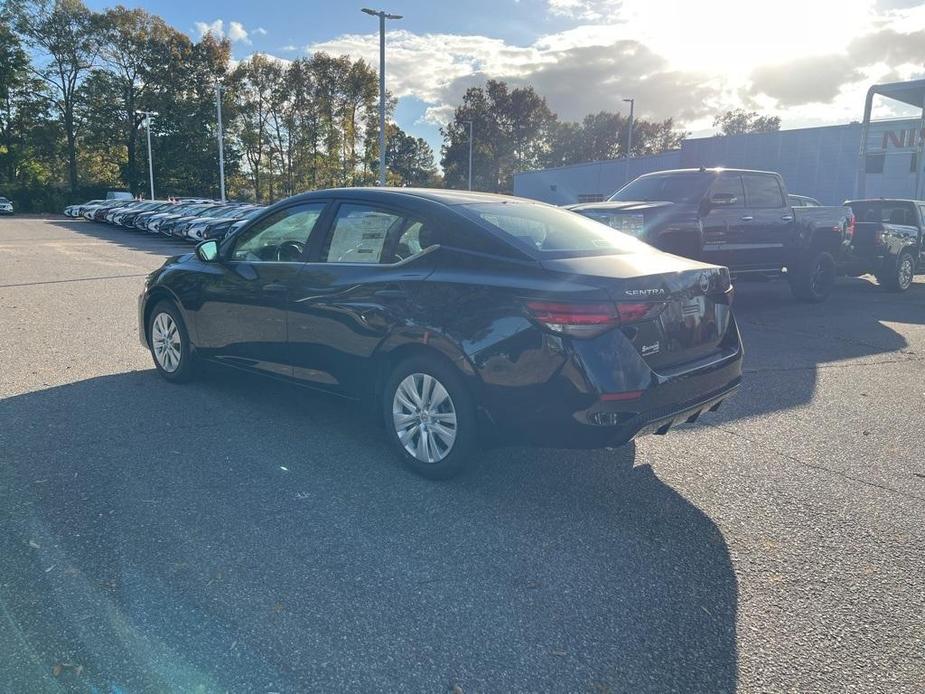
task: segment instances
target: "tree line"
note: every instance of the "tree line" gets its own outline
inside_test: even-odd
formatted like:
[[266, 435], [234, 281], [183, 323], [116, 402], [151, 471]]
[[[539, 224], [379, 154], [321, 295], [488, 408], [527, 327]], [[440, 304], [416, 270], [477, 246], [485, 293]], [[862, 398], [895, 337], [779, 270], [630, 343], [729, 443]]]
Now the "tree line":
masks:
[[[229, 40], [207, 34], [196, 42], [147, 10], [115, 7], [94, 13], [79, 0], [9, 0], [0, 11], [0, 193], [13, 198], [22, 210], [58, 210], [65, 202], [90, 197], [112, 188], [146, 194], [148, 165], [142, 111], [158, 112], [151, 122], [155, 182], [158, 195], [219, 196], [216, 102], [216, 84], [221, 86], [226, 181], [229, 197], [269, 202], [308, 189], [375, 184], [378, 172], [378, 75], [367, 62], [320, 52], [289, 62], [256, 53], [242, 62], [233, 62]], [[473, 122], [473, 188], [510, 193], [514, 171], [625, 156], [628, 121], [622, 114], [601, 112], [576, 123], [560, 120], [531, 86], [513, 87], [492, 79], [483, 87], [469, 88], [443, 132], [439, 172], [428, 142], [404, 132], [391, 117], [396, 102], [389, 94], [386, 156], [389, 185], [467, 187], [469, 153], [468, 121]], [[685, 135], [670, 119], [655, 122], [639, 119], [633, 125], [633, 156], [675, 149]]]

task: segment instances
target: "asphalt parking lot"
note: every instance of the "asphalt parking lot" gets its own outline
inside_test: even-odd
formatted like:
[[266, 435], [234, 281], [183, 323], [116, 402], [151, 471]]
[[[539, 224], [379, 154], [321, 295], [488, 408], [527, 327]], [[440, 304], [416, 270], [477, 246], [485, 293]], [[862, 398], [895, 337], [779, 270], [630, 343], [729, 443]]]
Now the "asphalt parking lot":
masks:
[[615, 450], [586, 452], [510, 448], [488, 452], [476, 470], [452, 482], [432, 483], [405, 472], [384, 445], [383, 433], [354, 405], [219, 370], [188, 386], [169, 385], [157, 376], [136, 335], [136, 299], [144, 276], [167, 256], [190, 248], [161, 238], [63, 218], [0, 219], [0, 691], [191, 692], [469, 692], [920, 691], [925, 680], [925, 408], [925, 282], [903, 295], [887, 294], [866, 279], [842, 280], [825, 305], [797, 305], [781, 283], [739, 285], [735, 305], [747, 351], [745, 384], [736, 401], [701, 424]]

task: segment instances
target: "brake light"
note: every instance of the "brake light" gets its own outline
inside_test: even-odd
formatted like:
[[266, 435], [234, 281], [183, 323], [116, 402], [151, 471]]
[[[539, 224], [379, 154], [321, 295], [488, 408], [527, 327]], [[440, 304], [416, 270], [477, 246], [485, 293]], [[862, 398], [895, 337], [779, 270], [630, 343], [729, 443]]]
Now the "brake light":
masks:
[[551, 331], [578, 337], [594, 337], [622, 324], [635, 322], [653, 316], [664, 305], [660, 303], [571, 303], [532, 301], [525, 304], [532, 317]]
[[660, 306], [660, 304], [655, 304], [641, 302], [637, 303], [621, 303], [617, 304], [617, 312], [622, 323], [630, 323], [645, 319], [653, 312], [655, 306]]
[[855, 233], [856, 219], [855, 214], [849, 214], [848, 221], [846, 228], [846, 236], [849, 241], [852, 241]]

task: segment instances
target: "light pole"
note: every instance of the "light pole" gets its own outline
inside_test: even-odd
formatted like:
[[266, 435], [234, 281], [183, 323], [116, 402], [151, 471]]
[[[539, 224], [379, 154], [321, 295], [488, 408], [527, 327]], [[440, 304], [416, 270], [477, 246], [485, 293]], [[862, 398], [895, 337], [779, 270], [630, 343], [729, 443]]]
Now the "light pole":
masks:
[[469, 132], [468, 155], [468, 190], [472, 191], [472, 163], [473, 141], [473, 120], [469, 120], [464, 122], [468, 123]]
[[147, 133], [147, 143], [148, 155], [149, 173], [150, 189], [151, 201], [155, 199], [154, 187], [153, 170], [150, 123], [151, 118], [159, 115], [158, 112], [150, 111], [136, 111], [135, 114], [144, 116], [144, 121]]
[[623, 99], [623, 101], [630, 104], [630, 109], [628, 121], [627, 147], [626, 154], [627, 159], [631, 157], [632, 142], [634, 119], [634, 98]]
[[380, 10], [374, 10], [363, 7], [362, 12], [379, 18], [380, 32], [380, 55], [379, 78], [380, 105], [379, 144], [380, 151], [379, 186], [386, 186], [386, 158], [385, 145], [386, 141], [385, 128], [386, 111], [385, 78], [385, 19], [402, 19], [401, 15], [390, 14]]
[[217, 121], [217, 133], [219, 161], [220, 184], [221, 202], [226, 202], [224, 167], [223, 140], [222, 114], [221, 103], [221, 95], [222, 87], [220, 83], [216, 83], [215, 87], [216, 95]]

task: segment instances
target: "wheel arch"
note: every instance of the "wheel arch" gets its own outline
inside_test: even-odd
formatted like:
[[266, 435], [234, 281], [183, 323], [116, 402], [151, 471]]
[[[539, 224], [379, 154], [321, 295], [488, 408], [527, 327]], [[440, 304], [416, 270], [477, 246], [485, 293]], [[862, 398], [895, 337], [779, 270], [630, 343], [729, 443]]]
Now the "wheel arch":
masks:
[[394, 335], [382, 342], [374, 355], [375, 371], [375, 395], [377, 399], [381, 396], [389, 373], [394, 366], [406, 359], [418, 356], [436, 358], [453, 367], [459, 372], [473, 396], [477, 396], [480, 379], [474, 366], [462, 348], [446, 336], [427, 331], [418, 336]]
[[151, 313], [156, 305], [162, 301], [169, 301], [180, 311], [181, 316], [186, 324], [187, 333], [190, 329], [189, 322], [181, 303], [174, 293], [165, 287], [161, 286], [154, 286], [148, 293], [143, 312], [143, 326], [146, 343], [150, 345], [150, 328], [149, 328]]

